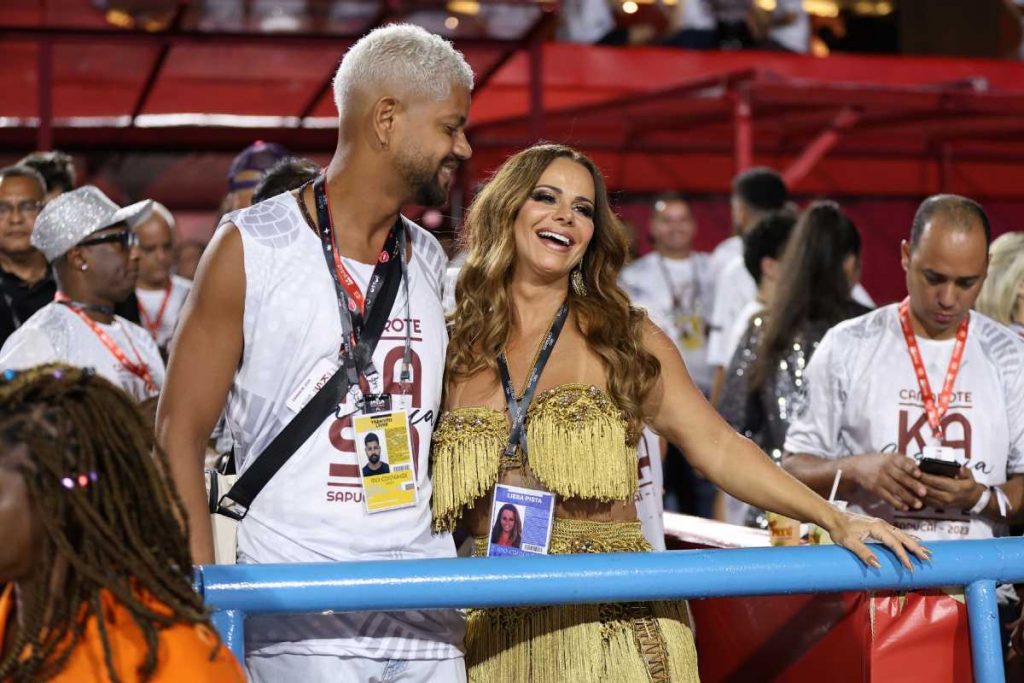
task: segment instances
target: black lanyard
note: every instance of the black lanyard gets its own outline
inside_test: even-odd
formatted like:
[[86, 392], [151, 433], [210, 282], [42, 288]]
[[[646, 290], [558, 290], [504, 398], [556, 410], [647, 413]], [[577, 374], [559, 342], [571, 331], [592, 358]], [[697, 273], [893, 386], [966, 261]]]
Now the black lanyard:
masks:
[[559, 309], [543, 342], [534, 365], [528, 377], [522, 396], [517, 399], [504, 352], [499, 354], [498, 363], [508, 410], [512, 423], [505, 455], [509, 457], [514, 456], [517, 446], [526, 454], [525, 422], [529, 406], [535, 393], [542, 372], [566, 321], [568, 309], [568, 300]]
[[[374, 387], [378, 374], [372, 362], [372, 355], [383, 331], [385, 322], [397, 297], [398, 285], [404, 274], [404, 226], [400, 216], [390, 231], [366, 289], [364, 312], [358, 311], [340, 279], [338, 269], [341, 257], [334, 239], [334, 230], [325, 189], [325, 178], [321, 174], [312, 185], [318, 220], [318, 230], [325, 260], [335, 288], [342, 331], [342, 343], [338, 355], [347, 374], [350, 390], [358, 390], [360, 373], [371, 383], [371, 391], [379, 392], [380, 387]], [[406, 347], [410, 345], [409, 325], [406, 325]]]
[[693, 292], [691, 299], [689, 310], [683, 308], [683, 294], [686, 290], [685, 283], [681, 288], [677, 288], [670, 275], [664, 256], [658, 253], [658, 261], [662, 276], [670, 293], [671, 300], [672, 314], [677, 315], [686, 313], [699, 314], [700, 297], [701, 293], [700, 284], [700, 276], [697, 261], [691, 257]]

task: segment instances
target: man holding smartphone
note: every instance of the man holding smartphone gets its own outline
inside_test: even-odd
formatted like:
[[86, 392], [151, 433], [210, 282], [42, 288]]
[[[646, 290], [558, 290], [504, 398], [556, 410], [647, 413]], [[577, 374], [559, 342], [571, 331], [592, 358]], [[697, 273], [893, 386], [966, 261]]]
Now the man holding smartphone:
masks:
[[991, 228], [983, 209], [975, 201], [953, 195], [936, 195], [924, 201], [915, 216], [909, 240], [900, 245], [909, 296], [903, 301], [840, 324], [828, 332], [806, 369], [808, 404], [786, 432], [784, 468], [820, 493], [827, 494], [837, 470], [844, 471], [840, 491], [852, 509], [884, 518], [923, 539], [991, 538], [1005, 533], [1006, 524], [1019, 515], [1024, 495], [1024, 343], [1001, 325], [971, 310], [986, 275]]

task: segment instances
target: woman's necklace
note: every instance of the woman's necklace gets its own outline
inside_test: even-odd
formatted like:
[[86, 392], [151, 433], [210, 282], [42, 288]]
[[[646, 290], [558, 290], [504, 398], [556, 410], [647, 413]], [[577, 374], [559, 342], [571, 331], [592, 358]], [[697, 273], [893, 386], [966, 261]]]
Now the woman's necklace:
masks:
[[[516, 391], [516, 398], [521, 400], [526, 391], [531, 371], [536, 367], [537, 363], [545, 342], [548, 337], [561, 308], [560, 306], [552, 316], [547, 326], [543, 329], [548, 330], [541, 335], [532, 358], [527, 368], [527, 372], [523, 384], [521, 391]], [[504, 354], [507, 358], [507, 349]]]

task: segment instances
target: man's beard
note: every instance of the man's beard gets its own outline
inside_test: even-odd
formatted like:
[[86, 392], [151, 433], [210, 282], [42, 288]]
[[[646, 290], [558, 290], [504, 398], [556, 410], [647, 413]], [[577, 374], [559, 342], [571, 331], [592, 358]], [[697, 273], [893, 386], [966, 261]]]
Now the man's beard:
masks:
[[370, 463], [371, 464], [376, 464], [378, 463], [380, 459], [380, 455], [378, 454], [371, 454], [367, 456]]
[[458, 161], [453, 157], [447, 157], [435, 166], [426, 158], [422, 156], [410, 156], [399, 160], [399, 170], [413, 192], [413, 201], [418, 205], [428, 207], [440, 207], [447, 203], [449, 191], [440, 184], [438, 177], [442, 165]]

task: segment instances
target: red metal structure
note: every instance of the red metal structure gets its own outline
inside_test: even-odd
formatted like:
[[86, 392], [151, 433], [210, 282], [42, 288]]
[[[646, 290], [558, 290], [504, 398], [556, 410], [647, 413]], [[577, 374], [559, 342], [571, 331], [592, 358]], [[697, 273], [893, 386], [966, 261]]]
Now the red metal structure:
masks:
[[[1024, 200], [1021, 166], [1024, 150], [1024, 64], [991, 60], [857, 56], [808, 57], [756, 52], [689, 52], [665, 48], [606, 48], [544, 42], [557, 19], [554, 4], [481, 4], [476, 18], [450, 30], [443, 25], [449, 11], [437, 3], [387, 1], [344, 4], [361, 8], [353, 17], [334, 17], [331, 0], [309, 0], [305, 22], [286, 32], [260, 31], [251, 16], [210, 22], [207, 3], [176, 0], [8, 0], [0, 5], [0, 133], [0, 149], [15, 153], [54, 145], [80, 152], [222, 152], [223, 158], [210, 159], [218, 178], [230, 154], [257, 137], [270, 137], [306, 154], [329, 154], [335, 139], [330, 82], [339, 55], [356, 38], [374, 25], [399, 20], [418, 21], [453, 38], [477, 73], [471, 139], [477, 152], [470, 169], [471, 180], [483, 178], [505, 155], [542, 137], [583, 147], [598, 159], [615, 189], [644, 193], [674, 186], [692, 192], [723, 192], [737, 169], [761, 162], [783, 169], [797, 193], [867, 196], [918, 196], [945, 189], [990, 199]], [[118, 28], [93, 5], [163, 8], [164, 18], [155, 31]], [[251, 11], [250, 0], [220, 0]], [[498, 7], [507, 12], [487, 18]]]

